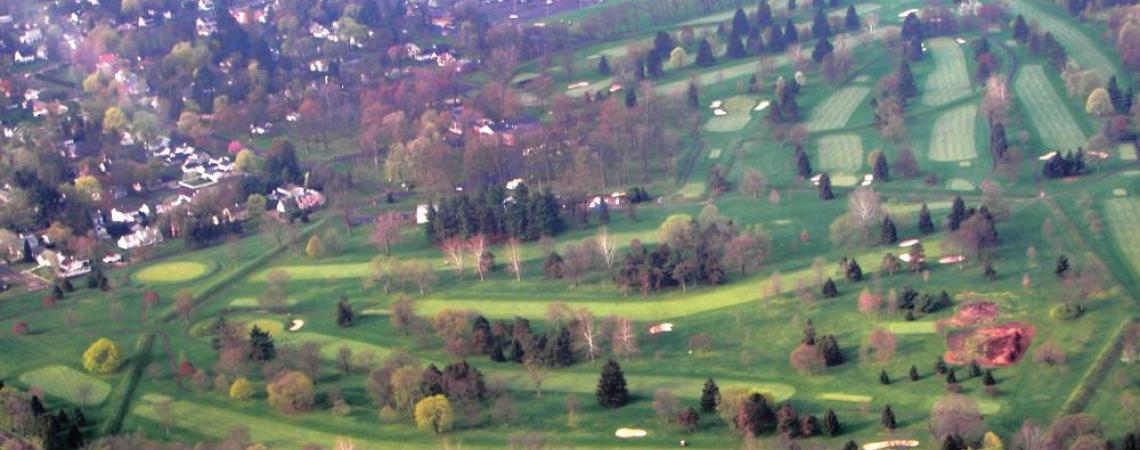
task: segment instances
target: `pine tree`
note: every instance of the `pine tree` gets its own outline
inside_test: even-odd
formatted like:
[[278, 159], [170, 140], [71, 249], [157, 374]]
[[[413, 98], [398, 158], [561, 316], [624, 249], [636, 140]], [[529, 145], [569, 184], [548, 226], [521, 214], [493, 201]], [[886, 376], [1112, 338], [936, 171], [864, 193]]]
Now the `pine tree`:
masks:
[[755, 436], [774, 429], [776, 425], [776, 416], [768, 404], [764, 396], [758, 393], [751, 393], [744, 401], [741, 405], [735, 419], [736, 428], [740, 431]]
[[922, 39], [922, 25], [920, 20], [916, 13], [912, 12], [905, 17], [901, 32], [901, 36], [903, 39], [908, 41], [914, 38]]
[[909, 376], [911, 380], [912, 381], [918, 381], [920, 377], [917, 369], [916, 366], [912, 365], [909, 372]]
[[904, 100], [918, 96], [918, 89], [912, 72], [909, 63], [903, 61], [899, 66], [897, 70], [898, 88], [898, 96]]
[[858, 31], [861, 26], [859, 17], [855, 8], [853, 4], [850, 4], [846, 11], [845, 22], [846, 29], [849, 31]]
[[702, 39], [698, 47], [698, 51], [695, 63], [700, 67], [709, 67], [716, 64], [716, 60], [711, 47], [707, 40]]
[[687, 98], [687, 103], [689, 107], [696, 110], [700, 108], [699, 92], [697, 87], [695, 83], [690, 82], [688, 89]]
[[996, 381], [993, 375], [991, 370], [987, 369], [984, 374], [982, 382], [984, 386], [991, 386], [996, 385]]
[[1000, 162], [1006, 160], [1008, 149], [1008, 145], [1006, 131], [1004, 125], [1000, 122], [994, 122], [991, 127], [990, 144], [991, 155], [993, 159], [993, 165], [996, 166]]
[[938, 356], [935, 363], [934, 368], [935, 372], [939, 374], [946, 374], [949, 369], [946, 363], [942, 357]]
[[776, 410], [776, 432], [782, 437], [786, 439], [795, 438], [799, 436], [799, 420], [794, 408], [790, 403], [786, 403]]
[[61, 288], [59, 284], [52, 285], [52, 297], [56, 299], [56, 300], [60, 300], [64, 298], [64, 292], [62, 288]]
[[844, 445], [842, 449], [843, 450], [859, 450], [860, 447], [858, 445], [855, 441], [851, 440], [848, 440]]
[[829, 408], [824, 416], [823, 423], [823, 428], [826, 435], [830, 437], [835, 437], [842, 433], [842, 428], [833, 409]]
[[1015, 18], [1013, 35], [1015, 40], [1020, 43], [1025, 44], [1029, 39], [1030, 30], [1024, 17], [1020, 14]]
[[951, 433], [951, 434], [946, 435], [941, 446], [941, 450], [966, 450], [966, 447], [959, 436], [955, 434]]
[[835, 284], [831, 278], [828, 278], [826, 282], [822, 286], [821, 292], [824, 298], [834, 298], [838, 296], [838, 292]]
[[730, 59], [738, 59], [747, 56], [747, 52], [741, 40], [741, 37], [734, 31], [727, 37], [726, 53], [726, 57]]
[[603, 54], [600, 58], [598, 63], [597, 70], [600, 74], [604, 76], [608, 76], [612, 73], [611, 68], [609, 64], [607, 56]]
[[849, 281], [857, 282], [862, 280], [863, 273], [861, 268], [856, 259], [852, 258], [847, 261], [844, 270], [845, 279]]
[[809, 437], [816, 436], [821, 434], [821, 426], [817, 417], [813, 415], [805, 413], [806, 414], [801, 415], [799, 422], [799, 432], [802, 437]]
[[820, 175], [818, 188], [819, 194], [819, 198], [822, 200], [830, 200], [834, 198], [831, 188], [831, 181], [829, 175], [826, 173]]
[[888, 182], [890, 177], [889, 170], [889, 165], [886, 157], [883, 152], [879, 152], [874, 160], [873, 169], [873, 177], [875, 181], [884, 182]]
[[812, 37], [821, 40], [828, 40], [832, 35], [829, 20], [824, 10], [821, 8], [817, 10], [813, 19], [812, 30]]
[[814, 327], [812, 319], [808, 319], [806, 323], [803, 331], [804, 337], [801, 342], [805, 345], [809, 345], [812, 346], [816, 345], [816, 336]]
[[802, 178], [807, 178], [811, 176], [813, 171], [808, 156], [802, 147], [796, 146], [795, 155], [797, 171], [797, 175]]
[[882, 385], [890, 385], [891, 381], [888, 375], [885, 370], [882, 370], [879, 377], [879, 380]]
[[786, 22], [784, 26], [783, 33], [783, 43], [790, 44], [799, 42], [798, 30], [795, 23], [789, 18]]
[[881, 413], [881, 417], [880, 422], [884, 429], [889, 431], [893, 431], [896, 427], [896, 420], [894, 414], [889, 405], [886, 405], [883, 409]]
[[821, 337], [818, 341], [817, 349], [823, 358], [828, 367], [836, 366], [841, 364], [845, 361], [835, 336], [830, 334]]
[[951, 368], [948, 372], [946, 378], [946, 384], [950, 385], [957, 384], [958, 382], [956, 375], [956, 371], [955, 370]]
[[750, 25], [746, 15], [742, 8], [736, 8], [732, 22], [732, 33], [738, 36], [744, 36], [749, 34], [750, 30]]
[[342, 294], [341, 298], [337, 305], [336, 320], [338, 326], [346, 328], [352, 326], [354, 319], [354, 313], [351, 306], [348, 302], [347, 298]]
[[263, 330], [255, 324], [250, 331], [249, 340], [249, 351], [250, 349], [249, 359], [256, 361], [263, 362], [273, 360], [276, 355], [275, 344], [273, 339], [269, 332]]
[[812, 59], [817, 63], [821, 63], [825, 58], [833, 52], [834, 48], [830, 41], [827, 39], [819, 39], [816, 43], [811, 55]]
[[38, 417], [43, 415], [46, 413], [46, 409], [38, 395], [33, 395], [30, 401], [29, 405], [32, 412], [34, 416]]
[[990, 261], [985, 261], [983, 271], [983, 275], [986, 280], [991, 282], [997, 279], [997, 273]]
[[705, 383], [702, 392], [700, 403], [701, 410], [704, 412], [715, 412], [720, 402], [720, 394], [718, 386], [714, 380], [710, 378], [708, 378]]
[[671, 35], [667, 32], [663, 31], [659, 31], [655, 36], [654, 41], [654, 48], [661, 57], [671, 54], [670, 53], [676, 46], [676, 45]]
[[894, 244], [898, 242], [897, 231], [896, 226], [889, 216], [885, 216], [881, 228], [881, 234], [880, 239], [883, 244]]
[[1121, 446], [1122, 450], [1140, 450], [1140, 440], [1138, 440], [1135, 433], [1129, 432], [1131, 433], [1127, 433], [1123, 439]]
[[948, 215], [947, 225], [950, 231], [957, 231], [960, 227], [961, 223], [966, 219], [966, 209], [965, 204], [961, 197], [959, 196], [953, 200], [951, 211]]
[[31, 246], [30, 241], [28, 238], [23, 239], [23, 244], [22, 259], [24, 263], [31, 263], [35, 261], [35, 258], [33, 254], [33, 250]]
[[628, 108], [634, 108], [637, 104], [637, 96], [634, 89], [627, 89], [625, 96], [625, 106]]
[[647, 56], [646, 70], [649, 78], [660, 78], [663, 74], [663, 62], [661, 54], [654, 50], [650, 50]]
[[1058, 256], [1055, 268], [1055, 275], [1059, 278], [1064, 278], [1068, 273], [1070, 269], [1069, 262], [1067, 256], [1063, 255], [1063, 254]]
[[1123, 105], [1123, 93], [1120, 88], [1116, 76], [1111, 76], [1106, 87], [1106, 90], [1113, 106], [1116, 111], [1123, 113], [1128, 111], [1122, 109]]
[[756, 27], [762, 29], [772, 24], [773, 23], [772, 16], [772, 9], [767, 0], [761, 0], [757, 10], [757, 14]]
[[930, 212], [928, 206], [924, 201], [920, 210], [920, 214], [918, 228], [921, 233], [930, 233], [934, 232], [935, 228], [931, 218]]
[[611, 409], [618, 408], [627, 404], [630, 400], [630, 396], [624, 375], [619, 364], [611, 359], [603, 366], [596, 393], [597, 400], [600, 406]]
[[907, 60], [914, 62], [920, 61], [923, 59], [924, 51], [921, 39], [915, 38], [906, 41], [906, 47], [905, 51]]
[[980, 367], [976, 361], [971, 361], [968, 367], [969, 373], [970, 378], [975, 378], [981, 376], [982, 376], [982, 371]]

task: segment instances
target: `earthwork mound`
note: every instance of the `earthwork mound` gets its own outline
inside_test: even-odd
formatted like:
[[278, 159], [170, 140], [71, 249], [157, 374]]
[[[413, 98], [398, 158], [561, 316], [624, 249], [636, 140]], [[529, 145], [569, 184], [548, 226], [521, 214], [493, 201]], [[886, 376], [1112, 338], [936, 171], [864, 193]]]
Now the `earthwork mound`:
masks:
[[992, 322], [999, 314], [997, 305], [991, 302], [980, 301], [963, 304], [959, 307], [954, 316], [947, 320], [948, 325], [954, 327], [965, 327]]
[[947, 362], [954, 364], [965, 364], [974, 361], [983, 366], [992, 367], [1006, 366], [1016, 364], [1026, 353], [1035, 334], [1035, 329], [1031, 325], [1015, 322], [1011, 322], [1000, 326], [985, 327], [951, 333], [947, 338], [947, 351], [944, 358]]

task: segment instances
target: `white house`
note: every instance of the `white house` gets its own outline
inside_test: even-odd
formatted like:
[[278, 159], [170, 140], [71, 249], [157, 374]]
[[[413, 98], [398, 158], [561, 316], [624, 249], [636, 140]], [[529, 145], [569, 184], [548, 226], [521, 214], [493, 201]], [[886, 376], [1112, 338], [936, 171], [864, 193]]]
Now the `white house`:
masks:
[[130, 250], [134, 248], [149, 246], [162, 242], [163, 238], [162, 234], [157, 228], [147, 227], [143, 227], [130, 234], [125, 235], [119, 238], [116, 243], [118, 247], [124, 250]]

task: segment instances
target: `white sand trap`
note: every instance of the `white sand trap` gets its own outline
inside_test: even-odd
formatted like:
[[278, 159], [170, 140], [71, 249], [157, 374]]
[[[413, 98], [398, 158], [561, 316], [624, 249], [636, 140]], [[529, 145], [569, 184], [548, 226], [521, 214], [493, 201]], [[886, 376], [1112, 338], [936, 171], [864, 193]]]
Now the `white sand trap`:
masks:
[[752, 110], [757, 111], [761, 111], [765, 110], [769, 105], [770, 107], [770, 101], [762, 101]]
[[863, 181], [867, 181], [867, 182], [875, 180], [874, 179], [874, 175], [872, 174], [867, 174], [863, 176]]
[[610, 86], [609, 91], [610, 93], [614, 93], [619, 91], [623, 89], [623, 86], [619, 84], [614, 84]]
[[921, 10], [917, 9], [909, 9], [899, 13], [898, 16], [900, 18], [904, 18], [913, 13], [917, 14]]
[[[909, 263], [912, 259], [910, 254], [902, 254], [898, 256], [899, 261], [900, 260]], [[919, 258], [919, 262], [922, 262], [926, 260], [923, 258]]]
[[1085, 154], [1091, 157], [1104, 160], [1109, 158], [1110, 154], [1106, 152], [1100, 151], [1089, 151]]
[[899, 247], [905, 248], [908, 247], [912, 246], [920, 242], [920, 240], [918, 239], [909, 239], [899, 243]]
[[293, 332], [298, 331], [304, 327], [306, 321], [299, 319], [293, 319], [289, 328], [288, 327], [288, 331]]
[[671, 332], [673, 331], [674, 325], [673, 323], [663, 323], [654, 325], [649, 328], [649, 333], [652, 335]]
[[789, 219], [778, 219], [772, 222], [775, 224], [778, 225], [788, 225], [792, 223], [793, 222]]
[[1128, 195], [1127, 191], [1121, 188], [1117, 188], [1113, 190], [1113, 195], [1117, 197], [1123, 197]]
[[944, 256], [937, 261], [941, 264], [954, 264], [963, 262], [966, 258], [961, 255], [952, 255], [948, 256]]
[[723, 105], [723, 101], [719, 100], [716, 100], [711, 103], [709, 107], [711, 109], [719, 109]]
[[963, 45], [967, 43], [967, 41], [961, 38], [956, 38], [955, 40], [959, 45]]
[[587, 87], [591, 84], [590, 83], [585, 81], [580, 81], [582, 82], [577, 82], [569, 85], [566, 90], [571, 90], [582, 89]]
[[960, 167], [971, 167], [972, 165], [972, 161], [960, 161], [959, 164]]
[[1042, 161], [1046, 161], [1050, 159], [1058, 153], [1058, 152], [1054, 151], [1043, 155], [1038, 158], [1038, 159]]
[[919, 441], [915, 440], [892, 440], [890, 441], [883, 441], [864, 444], [862, 447], [863, 450], [879, 450], [901, 448], [914, 448], [920, 445]]
[[709, 154], [708, 158], [711, 159], [719, 159], [722, 153], [722, 149], [716, 148], [718, 149], [712, 149]]
[[873, 180], [865, 180], [861, 182], [860, 185], [864, 187], [871, 186], [873, 182], [871, 181]]
[[818, 185], [818, 183], [822, 175], [823, 174], [817, 174], [813, 176], [810, 179], [813, 183], [814, 184]]
[[638, 438], [646, 436], [648, 434], [647, 431], [640, 429], [620, 428], [615, 432], [615, 436], [625, 439], [628, 438]]
[[724, 116], [728, 114], [727, 111], [726, 111], [722, 109], [715, 109], [713, 112], [715, 117], [716, 116]]
[[594, 54], [587, 57], [586, 60], [591, 61], [600, 59], [602, 55], [600, 54]]

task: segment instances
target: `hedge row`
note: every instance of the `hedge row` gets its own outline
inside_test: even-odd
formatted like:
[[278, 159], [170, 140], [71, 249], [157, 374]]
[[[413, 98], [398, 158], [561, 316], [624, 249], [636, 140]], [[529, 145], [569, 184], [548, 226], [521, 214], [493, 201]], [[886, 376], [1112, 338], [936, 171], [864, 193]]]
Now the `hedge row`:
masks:
[[129, 409], [134, 392], [138, 385], [145, 369], [149, 364], [155, 336], [153, 333], [146, 333], [140, 337], [136, 347], [136, 351], [132, 359], [130, 372], [116, 385], [107, 408], [112, 408], [100, 431], [101, 436], [110, 436], [119, 433]]
[[1099, 354], [1094, 362], [1082, 377], [1077, 386], [1060, 409], [1060, 415], [1067, 415], [1080, 413], [1086, 408], [1114, 363], [1119, 357], [1123, 348], [1123, 341], [1128, 327], [1136, 323], [1136, 318], [1129, 318], [1122, 321]]

